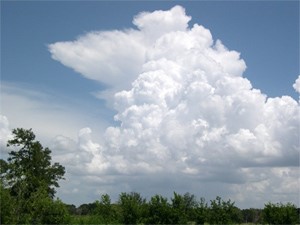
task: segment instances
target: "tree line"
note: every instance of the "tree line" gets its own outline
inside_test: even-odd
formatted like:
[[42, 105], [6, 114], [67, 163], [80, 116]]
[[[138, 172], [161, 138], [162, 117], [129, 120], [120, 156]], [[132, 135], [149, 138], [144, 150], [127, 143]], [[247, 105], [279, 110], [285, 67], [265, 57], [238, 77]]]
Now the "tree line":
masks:
[[103, 194], [100, 199], [88, 204], [83, 204], [79, 206], [65, 204], [59, 199], [55, 198], [56, 188], [59, 187], [58, 181], [63, 178], [66, 169], [58, 163], [51, 164], [51, 150], [42, 146], [39, 142], [35, 140], [35, 136], [31, 129], [27, 130], [19, 128], [12, 131], [13, 139], [8, 141], [8, 147], [15, 149], [10, 152], [7, 161], [0, 159], [0, 169], [1, 174], [0, 193], [1, 200], [0, 209], [0, 224], [202, 224], [206, 223], [213, 224], [233, 224], [248, 223], [271, 224], [299, 224], [299, 209], [294, 205], [290, 203], [285, 204], [279, 203], [267, 203], [263, 209], [240, 209], [234, 205], [236, 203], [230, 200], [224, 200], [218, 196], [214, 200], [207, 201], [203, 198], [197, 199], [194, 195], [189, 193], [181, 194], [174, 192], [172, 197], [169, 199], [158, 194], [153, 196], [147, 200], [136, 192], [127, 193], [123, 191], [116, 202], [112, 203], [109, 194]]
[[138, 193], [132, 192], [130, 193], [121, 193], [117, 202], [111, 204], [110, 196], [106, 194], [102, 195], [100, 200], [87, 204], [81, 204], [78, 208], [73, 205], [67, 205], [70, 214], [72, 215], [73, 223], [80, 224], [240, 224], [244, 223], [261, 224], [299, 224], [299, 209], [294, 205], [290, 203], [285, 204], [279, 203], [275, 204], [271, 203], [267, 203], [263, 209], [238, 209], [230, 199], [226, 201], [218, 196], [213, 200], [206, 202], [204, 198], [197, 199], [194, 194], [186, 193], [182, 195], [175, 192], [170, 200], [160, 195], [154, 195], [147, 201]]

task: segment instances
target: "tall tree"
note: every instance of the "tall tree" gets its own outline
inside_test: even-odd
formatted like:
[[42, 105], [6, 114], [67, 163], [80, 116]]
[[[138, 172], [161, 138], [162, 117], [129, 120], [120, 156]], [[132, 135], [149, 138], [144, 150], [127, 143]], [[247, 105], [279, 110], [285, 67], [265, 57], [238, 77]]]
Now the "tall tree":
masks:
[[35, 192], [41, 188], [45, 188], [50, 197], [53, 198], [55, 194], [55, 187], [59, 187], [58, 180], [62, 179], [66, 169], [58, 163], [51, 164], [51, 150], [48, 148], [44, 148], [39, 142], [35, 140], [35, 136], [31, 129], [27, 130], [22, 128], [19, 128], [12, 131], [14, 138], [8, 141], [7, 147], [14, 147], [17, 151], [12, 150], [9, 154], [6, 175], [4, 178], [6, 182], [11, 189], [12, 196], [22, 194], [25, 199], [29, 198], [31, 193]]
[[[16, 223], [34, 223], [39, 218], [47, 218], [42, 216], [47, 212], [40, 210], [33, 212], [33, 206], [43, 201], [49, 203], [54, 211], [61, 205], [59, 201], [53, 201], [55, 193], [55, 188], [59, 186], [58, 181], [63, 178], [66, 169], [58, 163], [51, 164], [51, 152], [49, 148], [44, 148], [39, 142], [35, 140], [35, 136], [31, 129], [28, 130], [20, 128], [13, 130], [13, 139], [9, 140], [7, 146], [14, 149], [9, 153], [9, 157], [7, 161], [1, 160], [1, 166], [5, 166], [1, 170], [1, 182], [3, 193], [9, 193], [14, 202], [14, 215]], [[46, 216], [49, 218], [56, 218], [55, 217]], [[55, 224], [56, 220], [51, 222]]]

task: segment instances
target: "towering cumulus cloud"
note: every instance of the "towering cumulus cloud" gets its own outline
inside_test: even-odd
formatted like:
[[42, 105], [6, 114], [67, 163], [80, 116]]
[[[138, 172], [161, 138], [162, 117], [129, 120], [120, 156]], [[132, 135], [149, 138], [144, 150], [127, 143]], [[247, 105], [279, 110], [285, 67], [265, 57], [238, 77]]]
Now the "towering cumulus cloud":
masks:
[[[191, 19], [179, 5], [167, 11], [143, 12], [134, 17], [133, 22], [137, 29], [97, 32], [89, 33], [72, 42], [61, 42], [48, 45], [52, 57], [86, 77], [108, 84], [114, 100], [114, 106], [117, 112], [114, 118], [121, 123], [117, 126], [107, 128], [102, 143], [93, 143], [86, 134], [91, 130], [82, 130], [81, 150], [89, 153], [84, 166], [90, 175], [108, 176], [111, 182], [127, 182], [119, 179], [120, 175], [126, 174], [129, 189], [150, 190], [149, 182], [159, 184], [164, 188], [187, 190], [196, 193], [203, 191], [208, 193], [207, 188], [219, 195], [226, 194], [238, 201], [271, 200], [277, 196], [280, 201], [296, 199], [299, 173], [297, 169], [299, 162], [299, 103], [289, 96], [269, 98], [253, 87], [248, 79], [242, 76], [246, 66], [239, 53], [226, 48], [219, 39], [214, 41], [209, 30], [197, 24], [190, 27], [188, 23]], [[299, 77], [294, 86], [299, 92]], [[148, 182], [140, 182], [148, 177]], [[168, 184], [160, 180], [167, 179]]]

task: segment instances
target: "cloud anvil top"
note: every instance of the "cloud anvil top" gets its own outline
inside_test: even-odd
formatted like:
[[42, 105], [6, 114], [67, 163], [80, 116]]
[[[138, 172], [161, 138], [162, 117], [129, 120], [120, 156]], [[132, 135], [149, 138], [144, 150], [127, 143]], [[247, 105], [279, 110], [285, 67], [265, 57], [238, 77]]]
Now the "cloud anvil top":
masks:
[[[132, 19], [135, 28], [88, 32], [74, 40], [57, 42], [47, 45], [53, 59], [72, 69], [85, 78], [105, 84], [107, 88], [97, 93], [97, 97], [109, 102], [115, 111], [114, 119], [117, 123], [106, 127], [98, 139], [92, 136], [91, 128], [80, 129], [77, 140], [58, 135], [52, 142], [56, 160], [66, 167], [67, 177], [84, 176], [85, 185], [93, 184], [91, 188], [82, 188], [96, 192], [119, 193], [116, 183], [120, 189], [144, 191], [150, 193], [179, 190], [202, 194], [220, 190], [240, 204], [262, 202], [275, 198], [282, 201], [292, 201], [298, 197], [299, 173], [299, 123], [300, 109], [298, 101], [289, 96], [271, 98], [255, 87], [244, 75], [247, 67], [239, 52], [229, 49], [219, 40], [214, 40], [211, 31], [198, 23], [191, 24], [192, 17], [188, 15], [183, 7], [177, 5], [168, 10], [158, 10], [151, 12], [141, 12]], [[1, 132], [8, 137], [9, 124], [7, 117], [2, 116], [0, 122], [2, 126]], [[292, 86], [300, 94], [300, 76]], [[69, 187], [66, 182], [61, 187]], [[72, 180], [72, 186], [77, 182]]]

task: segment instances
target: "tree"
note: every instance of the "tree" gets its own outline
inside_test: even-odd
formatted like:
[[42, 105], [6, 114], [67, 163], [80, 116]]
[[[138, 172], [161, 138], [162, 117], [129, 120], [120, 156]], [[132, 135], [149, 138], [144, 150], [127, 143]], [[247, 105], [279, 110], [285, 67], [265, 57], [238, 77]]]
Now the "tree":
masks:
[[189, 221], [195, 221], [197, 216], [196, 217], [197, 209], [196, 211], [197, 207], [198, 204], [196, 198], [194, 194], [191, 194], [188, 192], [183, 195], [184, 207], [185, 212]]
[[200, 200], [197, 205], [196, 212], [196, 224], [205, 224], [203, 223], [207, 222], [208, 209], [208, 206], [205, 200], [205, 198], [200, 198]]
[[45, 189], [39, 189], [39, 190], [32, 194], [26, 203], [28, 210], [30, 220], [30, 224], [68, 224], [70, 221], [70, 216], [68, 211], [67, 206], [58, 199], [54, 200], [48, 196], [48, 194]]
[[[9, 140], [7, 146], [15, 149], [9, 153], [8, 161], [1, 160], [1, 166], [5, 166], [1, 170], [1, 184], [4, 190], [8, 190], [10, 196], [13, 200], [14, 204], [14, 211], [17, 223], [32, 223], [44, 214], [40, 209], [34, 214], [32, 205], [38, 204], [41, 199], [44, 199], [45, 201], [57, 204], [57, 202], [52, 202], [55, 194], [55, 187], [59, 187], [58, 180], [62, 179], [66, 169], [58, 163], [51, 164], [51, 152], [49, 148], [44, 148], [39, 142], [35, 140], [35, 136], [31, 129], [28, 130], [20, 128], [12, 130], [14, 136], [12, 140]], [[51, 206], [53, 210], [60, 208]], [[40, 197], [43, 192], [43, 198]], [[54, 220], [51, 224], [55, 224]]]
[[0, 224], [14, 224], [16, 219], [14, 214], [15, 202], [13, 198], [11, 196], [8, 189], [5, 189], [2, 184], [1, 182], [0, 184]]
[[131, 192], [130, 194], [126, 193], [121, 193], [119, 197], [119, 204], [122, 210], [122, 223], [125, 224], [136, 224], [142, 222], [142, 215], [145, 215], [145, 207], [146, 203], [145, 199], [142, 198], [140, 194], [135, 192]]
[[209, 221], [207, 221], [211, 224], [221, 224], [240, 223], [242, 220], [242, 215], [240, 211], [237, 207], [234, 206], [234, 202], [231, 202], [230, 198], [228, 201], [224, 201], [221, 197], [217, 196], [215, 200], [211, 200], [210, 212]]
[[70, 215], [76, 215], [77, 213], [77, 209], [75, 205], [73, 204], [66, 204], [66, 207]]
[[167, 198], [165, 198], [160, 195], [156, 195], [152, 197], [148, 204], [149, 210], [149, 214], [147, 219], [147, 223], [150, 224], [170, 224], [172, 223], [171, 218], [171, 208], [168, 202]]
[[274, 204], [269, 202], [270, 203], [265, 204], [265, 206], [263, 210], [263, 218], [265, 223], [272, 224], [297, 224], [300, 222], [299, 219], [299, 215], [298, 215], [296, 206], [290, 203], [285, 204], [285, 205], [281, 203]]
[[27, 130], [20, 128], [13, 130], [14, 139], [8, 141], [7, 147], [13, 146], [20, 149], [17, 151], [12, 151], [9, 153], [10, 157], [8, 159], [8, 167], [5, 178], [13, 196], [21, 194], [23, 195], [25, 199], [29, 198], [31, 193], [35, 192], [41, 187], [45, 188], [50, 197], [53, 198], [55, 194], [55, 187], [59, 187], [58, 180], [62, 179], [66, 169], [58, 163], [51, 164], [51, 151], [49, 148], [45, 148], [37, 141], [35, 141], [35, 136], [31, 129]]
[[77, 213], [80, 215], [88, 215], [92, 214], [95, 210], [97, 206], [96, 205], [96, 201], [95, 203], [91, 203], [85, 204], [85, 203], [79, 206], [77, 210]]
[[197, 204], [195, 198], [195, 196], [188, 193], [184, 194], [183, 196], [174, 192], [174, 196], [171, 200], [172, 204], [172, 223], [179, 224], [186, 224], [190, 218], [191, 219], [193, 220], [196, 218], [195, 213], [195, 209]]
[[116, 213], [114, 209], [111, 204], [111, 200], [109, 195], [107, 194], [105, 194], [101, 196], [101, 201], [96, 201], [96, 207], [94, 211], [95, 214], [101, 217], [101, 218], [103, 222], [101, 223], [108, 224], [113, 222], [117, 222], [112, 220], [116, 220]]

